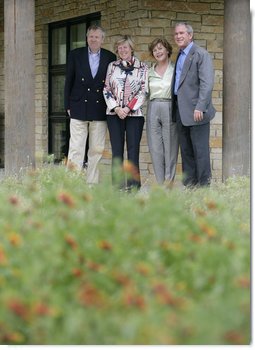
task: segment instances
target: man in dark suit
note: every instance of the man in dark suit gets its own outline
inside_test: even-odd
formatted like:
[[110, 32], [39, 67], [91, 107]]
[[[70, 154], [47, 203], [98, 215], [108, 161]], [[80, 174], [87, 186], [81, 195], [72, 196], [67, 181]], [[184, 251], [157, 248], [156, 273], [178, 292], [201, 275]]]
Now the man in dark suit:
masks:
[[104, 41], [105, 33], [101, 27], [92, 24], [87, 31], [87, 40], [88, 46], [72, 50], [69, 54], [67, 67], [64, 96], [65, 94], [65, 108], [70, 118], [70, 136], [68, 158], [68, 166], [73, 166], [78, 169], [82, 169], [85, 153], [86, 141], [89, 133], [88, 159], [87, 170], [87, 183], [94, 184], [99, 182], [99, 171], [98, 166], [103, 153], [107, 128], [106, 119], [106, 105], [103, 95], [103, 91], [108, 64], [116, 59], [116, 56], [111, 52], [101, 47]]
[[173, 76], [172, 87], [173, 109], [173, 120], [177, 122], [177, 128], [179, 137], [182, 161], [183, 183], [186, 186], [206, 186], [210, 184], [211, 176], [210, 153], [209, 143], [210, 131], [210, 121], [215, 115], [216, 111], [212, 104], [212, 93], [214, 82], [214, 70], [211, 56], [207, 51], [193, 42], [193, 30], [191, 26], [186, 23], [176, 23], [175, 28], [174, 39], [180, 50], [176, 62]]

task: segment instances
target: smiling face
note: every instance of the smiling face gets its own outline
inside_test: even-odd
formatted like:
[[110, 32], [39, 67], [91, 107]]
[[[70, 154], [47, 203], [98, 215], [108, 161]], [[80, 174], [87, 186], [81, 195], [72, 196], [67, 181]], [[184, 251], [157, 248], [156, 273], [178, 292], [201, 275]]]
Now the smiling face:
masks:
[[163, 43], [159, 43], [153, 48], [152, 53], [154, 58], [159, 62], [163, 62], [168, 61], [169, 53], [167, 49], [161, 44]]
[[189, 45], [192, 40], [193, 34], [189, 33], [188, 32], [186, 26], [181, 24], [182, 25], [177, 25], [175, 28], [174, 38], [176, 43], [180, 49], [184, 49]]
[[117, 46], [117, 53], [119, 57], [123, 60], [127, 61], [131, 61], [132, 55], [132, 50], [128, 42], [123, 42]]
[[104, 37], [102, 31], [98, 29], [94, 30], [90, 30], [87, 35], [87, 39], [88, 45], [91, 51], [95, 53], [99, 51], [101, 47], [104, 40]]

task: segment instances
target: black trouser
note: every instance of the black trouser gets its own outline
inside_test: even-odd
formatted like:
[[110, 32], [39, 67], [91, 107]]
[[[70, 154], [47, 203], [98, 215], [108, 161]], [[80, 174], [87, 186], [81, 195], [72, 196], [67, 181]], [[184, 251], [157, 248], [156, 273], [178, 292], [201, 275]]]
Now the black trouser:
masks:
[[185, 126], [182, 124], [179, 112], [178, 106], [176, 103], [175, 109], [175, 113], [179, 138], [181, 153], [182, 160], [183, 182], [184, 186], [206, 186], [210, 184], [211, 177], [210, 154], [209, 142], [210, 132], [210, 123], [203, 124], [191, 126]]
[[140, 178], [139, 163], [140, 143], [142, 135], [144, 123], [144, 117], [127, 117], [124, 119], [120, 119], [117, 115], [112, 116], [108, 115], [107, 118], [107, 123], [109, 132], [112, 151], [113, 173], [112, 171], [113, 178], [113, 183], [116, 184], [117, 183], [121, 187], [125, 186], [125, 182], [124, 178], [120, 178], [120, 167], [117, 166], [117, 164], [122, 165], [124, 158], [124, 153], [125, 141], [126, 139], [127, 158], [132, 164], [134, 168], [131, 169], [131, 173], [127, 180], [127, 187], [135, 187], [139, 188], [141, 184]]

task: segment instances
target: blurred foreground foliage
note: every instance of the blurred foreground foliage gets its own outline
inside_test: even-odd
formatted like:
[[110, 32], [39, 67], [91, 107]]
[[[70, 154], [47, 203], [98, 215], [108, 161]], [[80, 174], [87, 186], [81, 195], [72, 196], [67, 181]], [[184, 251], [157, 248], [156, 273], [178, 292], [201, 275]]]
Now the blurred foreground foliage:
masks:
[[113, 189], [107, 181], [93, 188], [89, 188], [81, 175], [73, 171], [68, 171], [62, 166], [47, 168], [33, 171], [21, 179], [5, 178], [0, 185], [0, 344], [95, 345], [140, 345], [173, 344], [177, 345], [212, 344], [250, 344], [250, 183], [248, 178], [233, 178], [222, 184], [213, 184], [210, 189], [184, 190], [177, 188], [168, 190], [154, 186], [146, 193], [122, 193]]

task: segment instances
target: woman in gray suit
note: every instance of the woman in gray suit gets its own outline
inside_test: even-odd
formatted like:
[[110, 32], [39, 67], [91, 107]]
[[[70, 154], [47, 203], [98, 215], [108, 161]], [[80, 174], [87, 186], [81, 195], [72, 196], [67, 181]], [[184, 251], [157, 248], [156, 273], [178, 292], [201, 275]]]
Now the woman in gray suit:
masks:
[[174, 77], [172, 86], [173, 102], [173, 118], [177, 123], [177, 128], [179, 137], [182, 161], [183, 179], [184, 186], [206, 186], [210, 184], [211, 177], [210, 154], [209, 142], [210, 132], [210, 121], [215, 115], [215, 109], [212, 104], [212, 93], [214, 82], [214, 70], [211, 56], [207, 51], [193, 42], [193, 30], [191, 26], [186, 23], [176, 23], [175, 28], [174, 39], [180, 50], [177, 59], [174, 71]]
[[156, 38], [149, 44], [149, 52], [156, 62], [152, 66], [149, 70], [148, 79], [148, 94], [149, 98], [147, 114], [147, 123], [146, 127], [148, 144], [154, 170], [154, 173], [158, 184], [172, 185], [175, 177], [179, 145], [176, 127], [176, 123], [172, 122], [171, 113], [172, 104], [171, 97], [171, 82], [173, 74], [174, 66], [170, 59], [172, 52], [172, 47], [168, 41], [164, 38]]

